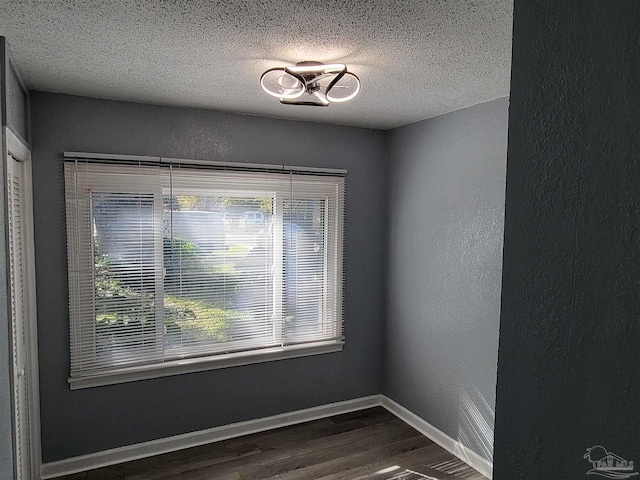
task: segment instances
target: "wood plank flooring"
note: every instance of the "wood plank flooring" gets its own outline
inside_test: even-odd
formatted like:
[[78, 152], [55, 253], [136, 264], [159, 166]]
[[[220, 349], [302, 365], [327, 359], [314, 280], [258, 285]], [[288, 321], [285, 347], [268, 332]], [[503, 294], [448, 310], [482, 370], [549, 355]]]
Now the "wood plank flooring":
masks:
[[360, 411], [246, 436], [63, 477], [60, 480], [362, 480], [366, 479], [385, 480], [486, 480], [486, 478], [381, 407]]

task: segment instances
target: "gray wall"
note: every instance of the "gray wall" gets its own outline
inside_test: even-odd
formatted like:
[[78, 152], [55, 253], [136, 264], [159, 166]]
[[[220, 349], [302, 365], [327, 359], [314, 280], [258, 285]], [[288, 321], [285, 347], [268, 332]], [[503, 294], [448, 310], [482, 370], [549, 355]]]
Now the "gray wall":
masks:
[[30, 138], [29, 113], [29, 96], [12, 57], [10, 48], [8, 43], [4, 37], [0, 37], [0, 57], [2, 57], [2, 87], [7, 100], [2, 105], [0, 109], [2, 113], [2, 124], [7, 126], [25, 142], [29, 144]]
[[28, 95], [23, 89], [13, 66], [8, 69], [7, 76], [7, 98], [9, 99], [7, 105], [7, 123], [12, 129], [16, 133], [24, 140], [28, 141], [29, 137], [28, 114]]
[[[94, 99], [36, 92], [32, 93], [34, 205], [39, 328], [43, 458], [47, 462], [129, 444], [381, 392], [384, 244], [385, 177], [384, 132], [372, 130]], [[70, 391], [67, 382], [69, 371], [66, 255], [62, 152], [66, 150], [164, 156], [199, 159], [344, 168], [348, 169], [347, 193], [345, 333], [347, 342], [343, 352], [87, 389]]]
[[637, 0], [552, 2], [541, 0], [515, 0], [514, 33], [506, 199], [504, 257], [495, 439], [494, 479], [584, 478], [591, 465], [583, 456], [589, 446], [599, 445], [640, 466], [640, 174], [640, 4]]
[[508, 99], [503, 98], [390, 131], [388, 141], [389, 180], [387, 312], [386, 329], [384, 393], [455, 439], [490, 460], [493, 449], [493, 426], [500, 301], [508, 107]]

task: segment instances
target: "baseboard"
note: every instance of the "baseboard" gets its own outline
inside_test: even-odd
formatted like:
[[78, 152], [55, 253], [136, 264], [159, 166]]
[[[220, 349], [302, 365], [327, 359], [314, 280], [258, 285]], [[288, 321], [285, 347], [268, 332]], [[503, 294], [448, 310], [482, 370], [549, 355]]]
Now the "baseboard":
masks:
[[380, 394], [356, 399], [329, 404], [253, 420], [245, 421], [199, 431], [131, 445], [43, 464], [41, 470], [41, 479], [47, 479], [103, 467], [206, 444], [263, 431], [319, 419], [381, 405], [382, 399]]
[[374, 395], [354, 399], [252, 420], [246, 421], [117, 448], [43, 464], [41, 470], [41, 479], [48, 479], [135, 460], [161, 454], [277, 428], [301, 423], [377, 406], [381, 406], [487, 477], [492, 478], [493, 464], [452, 438], [398, 403], [383, 395]]
[[449, 436], [406, 408], [396, 402], [381, 394], [381, 405], [400, 419], [411, 426], [460, 459], [482, 474], [491, 479], [493, 470], [493, 464], [475, 452]]

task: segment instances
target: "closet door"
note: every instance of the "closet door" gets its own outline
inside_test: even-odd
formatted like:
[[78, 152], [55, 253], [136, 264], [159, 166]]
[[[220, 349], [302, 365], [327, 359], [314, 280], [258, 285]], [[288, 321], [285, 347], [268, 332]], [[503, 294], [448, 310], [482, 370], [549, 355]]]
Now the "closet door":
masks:
[[27, 290], [25, 254], [27, 237], [25, 227], [28, 220], [26, 212], [25, 186], [26, 182], [25, 163], [15, 160], [10, 154], [7, 159], [7, 186], [9, 243], [11, 283], [10, 288], [12, 348], [13, 352], [13, 388], [15, 447], [15, 473], [18, 480], [31, 479], [31, 466], [29, 394], [28, 334], [29, 308], [27, 304]]

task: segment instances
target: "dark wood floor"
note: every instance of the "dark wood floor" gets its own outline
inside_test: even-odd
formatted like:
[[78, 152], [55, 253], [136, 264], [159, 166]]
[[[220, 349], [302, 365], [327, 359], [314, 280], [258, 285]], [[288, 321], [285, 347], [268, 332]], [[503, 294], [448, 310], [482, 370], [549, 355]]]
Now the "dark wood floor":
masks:
[[67, 480], [253, 480], [261, 479], [276, 480], [341, 480], [345, 479], [410, 480], [424, 479], [435, 480], [487, 480], [482, 475], [382, 408], [377, 407], [369, 409], [251, 435], [64, 477]]

